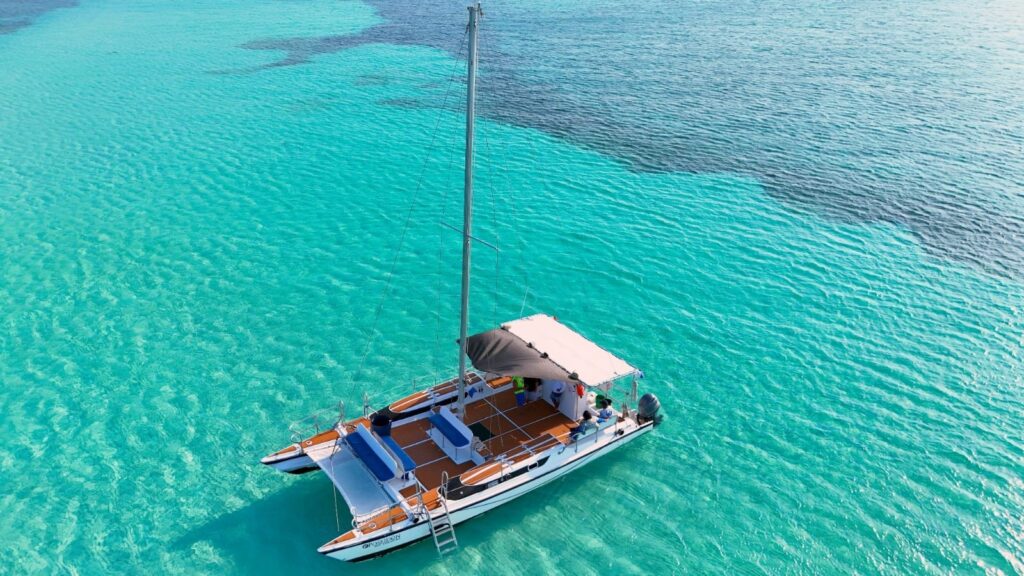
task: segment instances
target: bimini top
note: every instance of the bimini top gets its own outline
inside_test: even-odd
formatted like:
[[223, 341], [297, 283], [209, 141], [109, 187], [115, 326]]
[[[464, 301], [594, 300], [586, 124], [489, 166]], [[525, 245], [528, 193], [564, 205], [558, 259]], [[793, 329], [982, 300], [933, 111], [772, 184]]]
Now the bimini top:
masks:
[[548, 315], [538, 314], [503, 324], [500, 328], [468, 337], [467, 353], [476, 369], [505, 376], [519, 376], [536, 378], [577, 381], [589, 386], [597, 386], [638, 371], [633, 367]]

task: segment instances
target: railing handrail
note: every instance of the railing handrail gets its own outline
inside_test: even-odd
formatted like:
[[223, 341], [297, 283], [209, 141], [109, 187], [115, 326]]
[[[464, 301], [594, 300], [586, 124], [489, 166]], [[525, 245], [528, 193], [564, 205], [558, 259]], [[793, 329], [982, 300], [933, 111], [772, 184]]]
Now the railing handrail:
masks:
[[[337, 418], [325, 414], [328, 408], [320, 409], [303, 418], [291, 422], [288, 426], [293, 441], [298, 442], [308, 436], [318, 434], [323, 430], [334, 427], [345, 420], [345, 405], [344, 401], [340, 401], [334, 406], [337, 413]], [[334, 421], [328, 427], [326, 423], [333, 419]], [[312, 434], [308, 434], [311, 427], [313, 431]]]

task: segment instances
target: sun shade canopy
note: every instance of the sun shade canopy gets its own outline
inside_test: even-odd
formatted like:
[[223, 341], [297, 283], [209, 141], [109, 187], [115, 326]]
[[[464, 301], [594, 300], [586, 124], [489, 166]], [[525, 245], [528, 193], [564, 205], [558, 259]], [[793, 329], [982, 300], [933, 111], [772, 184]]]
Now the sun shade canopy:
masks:
[[501, 328], [470, 336], [467, 341], [467, 353], [476, 369], [504, 376], [518, 376], [547, 379], [577, 381], [589, 386], [597, 386], [626, 375], [635, 373], [636, 369], [550, 316], [539, 314], [503, 324]]

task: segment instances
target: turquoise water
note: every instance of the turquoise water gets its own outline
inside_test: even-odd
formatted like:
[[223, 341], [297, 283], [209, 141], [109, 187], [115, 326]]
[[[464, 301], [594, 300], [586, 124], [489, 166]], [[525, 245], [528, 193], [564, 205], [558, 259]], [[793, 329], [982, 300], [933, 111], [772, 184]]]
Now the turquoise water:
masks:
[[[539, 123], [501, 121], [512, 107], [492, 97], [482, 102], [477, 211], [480, 236], [501, 243], [501, 254], [477, 250], [473, 329], [536, 311], [551, 312], [645, 370], [669, 417], [658, 432], [532, 495], [458, 528], [461, 551], [442, 562], [428, 543], [355, 567], [319, 557], [315, 548], [338, 534], [331, 485], [321, 474], [289, 478], [257, 465], [259, 456], [288, 442], [288, 424], [343, 399], [354, 413], [365, 390], [375, 406], [412, 389], [414, 377], [453, 369], [459, 240], [438, 221], [455, 222], [460, 210], [458, 83], [441, 109], [458, 48], [404, 39], [317, 51], [302, 65], [278, 66], [282, 52], [250, 49], [257, 40], [357, 36], [389, 21], [385, 12], [357, 1], [95, 1], [43, 13], [0, 39], [0, 468], [0, 571], [8, 573], [550, 573], [983, 573], [1024, 574], [1024, 289], [1012, 265], [945, 254], [911, 223], [843, 218], [793, 202], [754, 170], [645, 170], [626, 154]], [[950, 183], [963, 197], [1009, 217], [1022, 211], [1019, 147], [1003, 147], [998, 201], [972, 196], [970, 174]], [[1011, 103], [995, 131], [1019, 139], [1019, 103]], [[531, 39], [502, 39], [502, 66]], [[979, 220], [972, 236], [982, 245], [993, 229]], [[370, 354], [361, 360], [384, 293]], [[1001, 52], [1007, 70], [1022, 65], [1010, 52]], [[915, 166], [893, 161], [892, 174]], [[408, 215], [406, 240], [393, 260]], [[1012, 235], [998, 246], [1021, 246]], [[516, 78], [534, 78], [524, 64]]]

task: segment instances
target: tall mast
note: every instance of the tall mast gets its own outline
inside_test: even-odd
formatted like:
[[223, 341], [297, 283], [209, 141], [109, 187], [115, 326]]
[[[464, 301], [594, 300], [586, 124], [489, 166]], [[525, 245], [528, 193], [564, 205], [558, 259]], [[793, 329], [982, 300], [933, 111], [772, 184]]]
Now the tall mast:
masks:
[[471, 264], [473, 172], [474, 128], [476, 87], [477, 47], [478, 20], [483, 11], [478, 3], [469, 7], [467, 85], [466, 132], [464, 190], [463, 248], [459, 353], [459, 377], [457, 390], [458, 398], [459, 417], [465, 421], [466, 360], [467, 356], [467, 339]]

